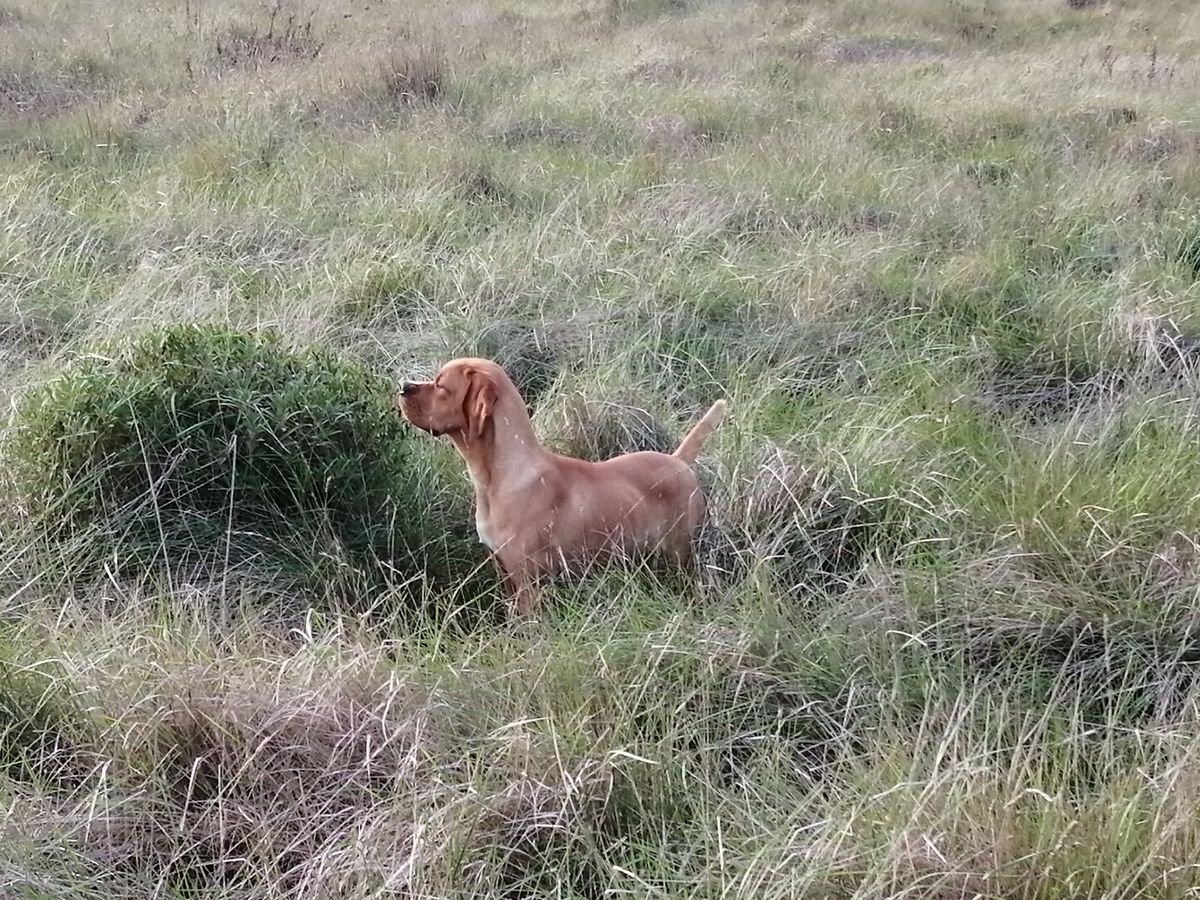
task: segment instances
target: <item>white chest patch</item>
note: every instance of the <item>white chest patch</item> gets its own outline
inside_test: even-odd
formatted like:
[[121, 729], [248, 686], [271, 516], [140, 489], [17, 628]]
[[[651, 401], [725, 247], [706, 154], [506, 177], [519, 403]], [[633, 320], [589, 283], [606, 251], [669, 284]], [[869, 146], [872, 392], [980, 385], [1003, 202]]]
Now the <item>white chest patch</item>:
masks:
[[479, 539], [489, 550], [495, 551], [497, 545], [494, 537], [489, 530], [486, 522], [481, 512], [476, 510], [476, 526]]

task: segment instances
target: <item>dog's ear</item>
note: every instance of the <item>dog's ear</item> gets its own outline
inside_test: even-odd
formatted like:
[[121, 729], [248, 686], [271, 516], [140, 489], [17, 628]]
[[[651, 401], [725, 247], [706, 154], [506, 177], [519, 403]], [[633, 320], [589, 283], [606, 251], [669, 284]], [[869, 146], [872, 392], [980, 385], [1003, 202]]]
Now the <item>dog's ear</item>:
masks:
[[478, 440], [482, 438], [486, 424], [491, 418], [498, 394], [495, 382], [490, 375], [477, 369], [472, 369], [467, 373], [468, 387], [464, 407], [464, 412], [468, 425], [468, 434], [471, 440]]

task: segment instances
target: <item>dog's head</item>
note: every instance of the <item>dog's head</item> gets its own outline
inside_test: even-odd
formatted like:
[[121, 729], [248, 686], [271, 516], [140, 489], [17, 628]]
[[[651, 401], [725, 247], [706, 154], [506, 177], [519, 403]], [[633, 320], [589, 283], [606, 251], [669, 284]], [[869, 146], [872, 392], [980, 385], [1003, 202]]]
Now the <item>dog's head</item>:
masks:
[[498, 365], [488, 360], [472, 358], [454, 359], [445, 364], [433, 380], [421, 382], [403, 382], [397, 397], [397, 406], [404, 417], [415, 426], [436, 435], [460, 436], [473, 443], [483, 438], [492, 420], [493, 410], [504, 387], [509, 383], [506, 375]]

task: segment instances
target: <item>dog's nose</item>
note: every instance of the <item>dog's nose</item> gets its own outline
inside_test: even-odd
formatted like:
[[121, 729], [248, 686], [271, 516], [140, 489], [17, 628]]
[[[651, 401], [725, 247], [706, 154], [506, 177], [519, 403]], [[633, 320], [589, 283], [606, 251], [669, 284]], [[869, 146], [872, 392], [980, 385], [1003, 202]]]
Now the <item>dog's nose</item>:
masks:
[[401, 385], [400, 390], [400, 395], [404, 397], [408, 396], [414, 392], [416, 388], [415, 384], [405, 380]]

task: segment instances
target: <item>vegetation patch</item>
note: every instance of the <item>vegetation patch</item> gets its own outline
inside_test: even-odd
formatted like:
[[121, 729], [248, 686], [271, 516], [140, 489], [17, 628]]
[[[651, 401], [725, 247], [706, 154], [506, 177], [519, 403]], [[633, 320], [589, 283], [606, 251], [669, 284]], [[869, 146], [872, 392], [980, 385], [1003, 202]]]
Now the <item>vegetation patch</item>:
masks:
[[1171, 255], [1174, 259], [1193, 280], [1200, 281], [1200, 221], [1192, 220], [1189, 228], [1180, 235]]
[[619, 400], [602, 401], [588, 398], [580, 394], [572, 394], [558, 411], [563, 421], [553, 429], [556, 449], [570, 456], [597, 461], [608, 459], [626, 453], [645, 451], [672, 453], [682, 438], [682, 434], [673, 434], [648, 411], [634, 404], [626, 396]]
[[534, 117], [509, 121], [497, 126], [494, 132], [497, 140], [508, 148], [515, 148], [532, 143], [542, 143], [562, 147], [586, 146], [589, 136], [581, 129], [571, 124], [563, 123], [544, 117]]
[[474, 349], [463, 351], [495, 360], [502, 366], [513, 381], [528, 407], [536, 408], [553, 385], [558, 376], [563, 358], [566, 354], [567, 338], [556, 329], [513, 321], [499, 320], [483, 327], [473, 342]]
[[767, 575], [784, 591], [798, 598], [841, 590], [852, 581], [873, 549], [896, 537], [896, 529], [887, 524], [888, 503], [857, 496], [841, 488], [833, 477], [801, 462], [791, 454], [772, 447], [738, 470], [713, 477], [712, 528], [706, 538], [705, 553], [708, 567], [737, 579], [754, 570]]
[[1158, 164], [1185, 155], [1194, 156], [1200, 148], [1200, 135], [1187, 128], [1172, 122], [1150, 122], [1124, 137], [1116, 146], [1113, 152], [1118, 161], [1134, 164]]
[[467, 878], [479, 891], [507, 896], [551, 895], [567, 889], [579, 896], [595, 896], [602, 892], [603, 856], [596, 851], [605, 846], [606, 826], [612, 794], [612, 769], [604, 764], [585, 759], [574, 771], [560, 773], [566, 777], [547, 779], [532, 774], [514, 779], [484, 801], [473, 826], [473, 838], [466, 850]]
[[734, 242], [796, 239], [818, 232], [846, 235], [886, 229], [897, 222], [897, 215], [889, 209], [873, 205], [845, 205], [841, 207], [796, 203], [781, 204], [750, 196], [722, 195], [695, 185], [665, 185], [646, 193], [643, 214], [650, 222], [687, 240], [701, 242], [721, 239]]
[[36, 668], [27, 668], [15, 663], [11, 649], [0, 646], [0, 776], [44, 788], [71, 787], [82, 782], [95, 761], [94, 746], [96, 735], [88, 716], [72, 696], [67, 695], [56, 666], [49, 661]]
[[315, 28], [312, 13], [303, 18], [294, 13], [283, 15], [278, 4], [271, 9], [267, 25], [233, 25], [217, 36], [213, 53], [217, 67], [228, 69], [255, 69], [281, 63], [311, 60], [317, 58], [324, 46], [324, 41]]
[[338, 302], [338, 316], [353, 324], [395, 325], [414, 321], [427, 313], [436, 301], [437, 286], [426, 269], [417, 263], [403, 260], [397, 260], [370, 267], [361, 278], [348, 288]]
[[43, 119], [62, 114], [87, 101], [95, 94], [96, 86], [68, 74], [59, 74], [10, 70], [0, 72], [0, 117], [19, 119]]
[[912, 60], [917, 61], [937, 58], [945, 55], [934, 47], [915, 41], [890, 37], [841, 40], [833, 43], [827, 52], [828, 59], [832, 62], [844, 64], [858, 65]]
[[[404, 781], [421, 776], [421, 755], [435, 746], [425, 710], [368, 673], [355, 673], [330, 686], [317, 705], [307, 703], [293, 690], [274, 696], [247, 682], [224, 685], [221, 693], [209, 692], [219, 685], [200, 681], [197, 689], [174, 698], [156, 728], [145, 759], [131, 758], [132, 767], [144, 767], [152, 789], [174, 808], [186, 840], [176, 835], [159, 838], [149, 857], [176, 883], [244, 883], [265, 868], [274, 872], [279, 884], [298, 884], [306, 874], [310, 860], [331, 842], [345, 835], [346, 811], [369, 805], [372, 798], [395, 791]], [[285, 815], [292, 803], [315, 813], [300, 819]], [[382, 703], [391, 703], [397, 715], [390, 719], [381, 714]]]
[[377, 583], [386, 576], [404, 581], [449, 573], [474, 557], [473, 548], [436, 534], [437, 503], [408, 429], [395, 410], [390, 382], [317, 348], [294, 353], [272, 334], [249, 334], [213, 326], [183, 325], [150, 332], [131, 341], [81, 355], [64, 373], [23, 398], [7, 453], [30, 518], [75, 566], [108, 566], [130, 573], [152, 566], [174, 569], [198, 564], [248, 566], [309, 583]]
[[604, 6], [608, 20], [615, 24], [631, 24], [664, 16], [681, 15], [702, 6], [706, 0], [605, 0]]
[[417, 105], [429, 105], [451, 101], [454, 88], [449, 62], [441, 48], [434, 43], [420, 42], [410, 42], [387, 55], [379, 65], [378, 74], [382, 97], [391, 105], [401, 107]]
[[692, 154], [704, 154], [713, 152], [718, 146], [731, 138], [733, 134], [727, 126], [715, 121], [707, 121], [676, 114], [651, 115], [637, 123], [643, 139], [652, 147], [661, 151]]
[[500, 208], [514, 208], [517, 203], [517, 196], [503, 183], [490, 166], [483, 164], [466, 165], [452, 175], [455, 192], [459, 198], [471, 205], [488, 205]]
[[1075, 372], [1062, 365], [1049, 362], [1000, 360], [993, 366], [982, 396], [986, 406], [1003, 413], [1016, 413], [1033, 425], [1067, 419], [1078, 413], [1115, 399], [1121, 392], [1125, 379], [1120, 372]]
[[71, 332], [71, 314], [69, 310], [37, 305], [27, 308], [13, 297], [9, 297], [6, 302], [0, 300], [0, 343], [11, 349], [17, 349], [30, 358], [43, 358], [59, 347]]

